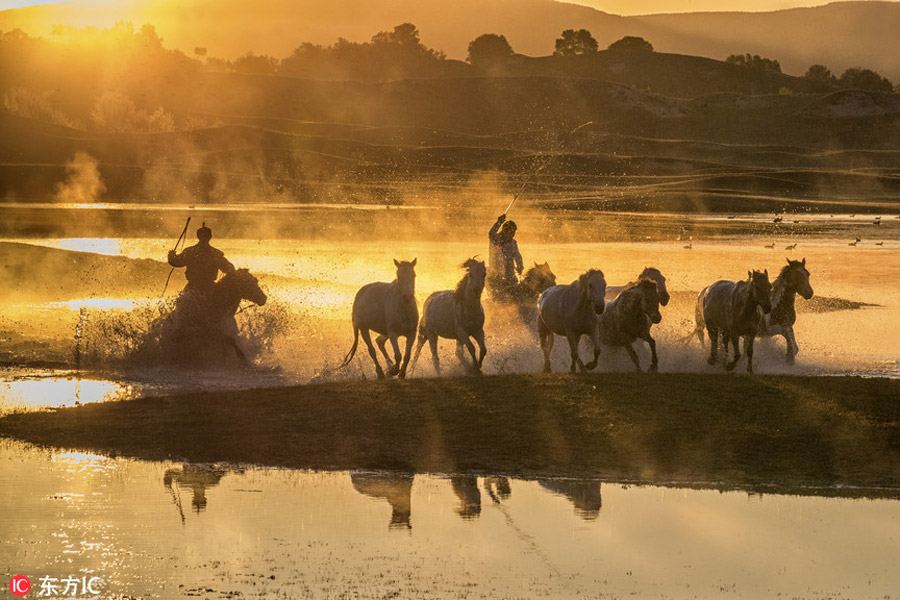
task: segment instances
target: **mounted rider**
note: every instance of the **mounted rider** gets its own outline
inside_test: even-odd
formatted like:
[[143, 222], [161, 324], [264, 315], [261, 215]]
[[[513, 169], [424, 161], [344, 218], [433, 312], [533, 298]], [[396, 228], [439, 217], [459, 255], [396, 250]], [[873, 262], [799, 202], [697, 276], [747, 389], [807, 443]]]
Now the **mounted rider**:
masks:
[[517, 229], [515, 222], [511, 220], [506, 221], [506, 214], [501, 214], [489, 232], [490, 249], [489, 251], [490, 267], [488, 271], [488, 282], [496, 296], [510, 298], [518, 282], [518, 277], [523, 271], [523, 261], [515, 236]]
[[198, 295], [202, 298], [207, 298], [213, 289], [220, 270], [224, 274], [234, 273], [235, 267], [225, 257], [223, 252], [211, 246], [210, 241], [212, 234], [211, 228], [206, 227], [205, 222], [196, 232], [198, 243], [184, 249], [180, 254], [171, 249], [168, 254], [168, 263], [173, 267], [186, 267], [185, 276], [187, 283], [182, 294], [187, 295]]

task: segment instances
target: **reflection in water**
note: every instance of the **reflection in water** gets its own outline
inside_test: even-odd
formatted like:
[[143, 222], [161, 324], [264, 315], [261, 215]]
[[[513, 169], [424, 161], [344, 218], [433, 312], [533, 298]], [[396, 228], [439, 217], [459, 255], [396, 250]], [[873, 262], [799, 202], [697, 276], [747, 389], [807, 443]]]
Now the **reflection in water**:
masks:
[[499, 504], [501, 500], [505, 500], [509, 498], [511, 494], [511, 490], [508, 478], [504, 477], [485, 477], [483, 483], [484, 488], [486, 492], [495, 504]]
[[[451, 598], [479, 596], [512, 598], [641, 597], [694, 598], [721, 597], [723, 591], [750, 598], [893, 597], [900, 586], [895, 547], [900, 536], [900, 503], [895, 499], [868, 500], [747, 494], [743, 492], [609, 485], [603, 518], [585, 519], [572, 511], [570, 501], [586, 513], [599, 511], [599, 482], [557, 480], [540, 482], [493, 477], [380, 474], [254, 469], [234, 472], [223, 466], [142, 462], [82, 453], [55, 453], [7, 440], [0, 440], [0, 564], [32, 577], [98, 576], [104, 580], [103, 598], [339, 598]], [[199, 492], [199, 506], [214, 484], [216, 492], [202, 510], [186, 510], [182, 520], [173, 514], [173, 494], [183, 487]], [[399, 537], [385, 529], [385, 499], [399, 518], [415, 509], [415, 526]], [[479, 486], [499, 502], [480, 503]], [[462, 521], [458, 514], [480, 515]]]
[[181, 506], [180, 497], [173, 488], [173, 482], [180, 488], [189, 488], [193, 492], [192, 506], [198, 514], [207, 506], [206, 489], [218, 485], [221, 479], [229, 472], [214, 465], [185, 463], [181, 470], [171, 469], [167, 470], [163, 477], [164, 486], [172, 493], [173, 499], [181, 514], [182, 521], [184, 521], [184, 515]]
[[414, 475], [399, 473], [351, 473], [350, 477], [354, 488], [361, 493], [373, 498], [387, 500], [392, 509], [392, 513], [389, 528], [396, 529], [411, 529], [411, 494]]
[[77, 372], [65, 373], [61, 376], [57, 373], [32, 373], [26, 376], [20, 376], [13, 373], [5, 374], [10, 378], [4, 381], [0, 379], [0, 415], [14, 411], [75, 406], [81, 404], [134, 398], [135, 392], [133, 385], [98, 379], [83, 378]]
[[473, 476], [450, 476], [451, 487], [454, 493], [457, 497], [459, 502], [455, 512], [464, 519], [473, 519], [478, 517], [481, 513], [481, 498], [477, 482], [477, 478]]
[[601, 484], [600, 480], [554, 479], [543, 479], [538, 482], [544, 488], [562, 495], [572, 501], [577, 515], [587, 520], [592, 520], [597, 518], [602, 507]]

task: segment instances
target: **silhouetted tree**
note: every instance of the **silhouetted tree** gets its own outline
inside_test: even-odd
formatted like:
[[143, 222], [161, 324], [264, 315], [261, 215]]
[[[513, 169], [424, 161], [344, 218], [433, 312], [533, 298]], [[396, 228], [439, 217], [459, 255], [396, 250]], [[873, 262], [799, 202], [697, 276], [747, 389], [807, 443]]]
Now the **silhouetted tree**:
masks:
[[266, 55], [261, 55], [257, 56], [252, 52], [249, 53], [236, 59], [232, 65], [232, 69], [237, 73], [260, 75], [271, 75], [275, 73], [278, 66], [278, 60], [273, 57]]
[[513, 51], [505, 36], [496, 34], [484, 34], [469, 43], [467, 61], [474, 66], [479, 67], [489, 67], [503, 62], [507, 60], [513, 55]]
[[419, 38], [419, 33], [415, 25], [408, 23], [404, 23], [395, 26], [391, 32], [380, 32], [374, 35], [371, 40], [373, 45], [393, 46], [402, 49], [410, 55], [421, 55], [441, 59], [445, 58], [444, 53], [428, 48], [422, 44]]
[[877, 73], [869, 69], [854, 67], [846, 70], [839, 78], [840, 87], [887, 93], [893, 93], [893, 86], [891, 82]]
[[782, 73], [779, 61], [772, 59], [765, 58], [747, 53], [744, 55], [734, 54], [727, 57], [726, 62], [732, 64], [745, 67], [755, 71]]
[[641, 37], [630, 36], [626, 36], [611, 44], [607, 49], [611, 51], [630, 52], [653, 52], [653, 45]]
[[810, 66], [804, 75], [804, 79], [811, 83], [817, 91], [826, 91], [835, 87], [837, 82], [836, 78], [826, 66], [819, 64], [815, 64]]
[[570, 29], [563, 31], [561, 37], [556, 40], [554, 55], [559, 56], [569, 56], [580, 55], [597, 52], [598, 48], [598, 44], [589, 31], [585, 29], [581, 29], [577, 31]]

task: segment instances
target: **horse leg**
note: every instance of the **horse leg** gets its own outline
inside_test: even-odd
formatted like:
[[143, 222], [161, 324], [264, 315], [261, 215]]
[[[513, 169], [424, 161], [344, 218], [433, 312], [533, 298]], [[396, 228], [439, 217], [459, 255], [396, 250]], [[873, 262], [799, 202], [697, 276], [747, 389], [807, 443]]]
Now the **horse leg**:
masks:
[[231, 337], [226, 337], [227, 344], [231, 346], [234, 350], [239, 360], [243, 367], [249, 367], [250, 363], [245, 354], [238, 344], [237, 340]]
[[423, 331], [420, 330], [418, 336], [415, 350], [410, 367], [410, 374], [415, 368], [421, 351], [426, 341], [426, 338]]
[[376, 342], [385, 359], [388, 371], [388, 375], [391, 376], [396, 375], [399, 368], [399, 358], [394, 364], [386, 350], [386, 341], [388, 340], [388, 336], [380, 334], [376, 338]]
[[550, 354], [554, 343], [554, 333], [544, 324], [543, 320], [539, 318], [538, 323], [539, 337], [541, 346], [544, 356], [544, 363], [543, 372], [547, 373], [551, 372]]
[[633, 347], [633, 343], [625, 344], [625, 348], [629, 355], [636, 368], [637, 372], [642, 372], [640, 365], [639, 357]]
[[600, 349], [599, 329], [599, 325], [594, 328], [591, 334], [591, 340], [593, 347], [594, 354], [593, 356], [593, 360], [585, 366], [587, 370], [593, 370], [597, 365], [599, 361]]
[[465, 373], [469, 374], [470, 370], [470, 366], [467, 361], [465, 353], [466, 345], [461, 341], [457, 340], [456, 345], [456, 356], [463, 368]]
[[386, 378], [383, 370], [377, 359], [377, 352], [372, 342], [369, 330], [365, 328], [360, 328], [359, 333], [363, 340], [366, 344], [370, 355], [375, 365], [376, 373], [378, 378], [381, 379]]
[[707, 325], [707, 331], [710, 341], [710, 355], [708, 359], [708, 364], [715, 365], [718, 360], [718, 345], [719, 341], [718, 334], [718, 329], [708, 324]]
[[651, 350], [651, 364], [648, 371], [654, 373], [658, 371], [658, 358], [656, 348], [656, 343], [654, 338], [648, 332], [645, 338], [643, 338], [648, 344]]
[[731, 335], [730, 338], [733, 348], [734, 355], [732, 361], [726, 363], [726, 371], [733, 371], [741, 357], [739, 345], [740, 345], [740, 335]]
[[479, 357], [477, 363], [477, 367], [476, 372], [480, 374], [484, 358], [487, 352], [485, 342], [485, 337], [483, 329], [480, 329], [474, 336], [475, 340], [479, 347]]
[[[480, 364], [476, 356], [475, 348], [471, 341], [467, 331], [463, 328], [458, 326], [457, 329], [457, 342], [463, 344], [470, 354], [472, 361], [472, 370], [474, 374], [480, 374]], [[464, 367], [468, 366], [464, 363]]]
[[787, 349], [786, 350], [786, 362], [789, 366], [795, 364], [795, 357], [799, 350], [797, 345], [792, 327], [787, 327], [784, 332]]
[[744, 348], [747, 359], [747, 372], [751, 374], [753, 373], [752, 358], [753, 360], [753, 350], [755, 335], [751, 334], [746, 336], [745, 337], [744, 344]]
[[[406, 335], [405, 353], [403, 356], [403, 363], [399, 371], [398, 375], [400, 379], [405, 379], [407, 371], [407, 367], [410, 359], [412, 347], [415, 336], [414, 332]], [[395, 348], [397, 347], [395, 341]], [[399, 355], [398, 357], [398, 363], [399, 361]]]
[[584, 364], [580, 358], [578, 347], [581, 335], [576, 333], [568, 332], [566, 336], [570, 346], [571, 363], [570, 368], [571, 373], [576, 373], [576, 367], [581, 373], [585, 373], [586, 369]]
[[436, 334], [428, 339], [432, 355], [433, 367], [436, 375], [440, 376], [440, 364], [438, 352], [438, 337]]
[[390, 340], [394, 353], [394, 359], [392, 363], [388, 358], [389, 371], [387, 376], [392, 376], [397, 375], [400, 371], [403, 356], [400, 351], [398, 339], [399, 339], [399, 334], [389, 331], [387, 338]]

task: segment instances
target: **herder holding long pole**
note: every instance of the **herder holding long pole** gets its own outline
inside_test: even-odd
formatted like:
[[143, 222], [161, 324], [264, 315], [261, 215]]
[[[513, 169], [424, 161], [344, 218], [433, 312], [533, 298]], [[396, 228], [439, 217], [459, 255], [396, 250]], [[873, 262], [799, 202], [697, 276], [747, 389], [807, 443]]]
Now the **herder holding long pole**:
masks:
[[542, 162], [527, 176], [505, 210], [498, 218], [489, 231], [489, 258], [488, 283], [495, 295], [501, 298], [510, 298], [518, 282], [518, 277], [523, 271], [523, 260], [515, 236], [518, 227], [513, 220], [507, 220], [507, 215], [512, 208], [521, 193], [533, 177], [548, 167], [553, 161], [567, 138], [576, 132], [592, 123], [590, 121], [575, 128], [562, 137], [555, 151], [550, 155], [549, 159]]

